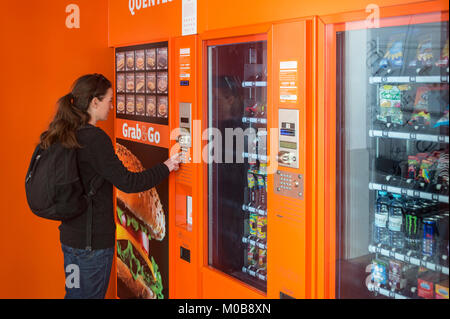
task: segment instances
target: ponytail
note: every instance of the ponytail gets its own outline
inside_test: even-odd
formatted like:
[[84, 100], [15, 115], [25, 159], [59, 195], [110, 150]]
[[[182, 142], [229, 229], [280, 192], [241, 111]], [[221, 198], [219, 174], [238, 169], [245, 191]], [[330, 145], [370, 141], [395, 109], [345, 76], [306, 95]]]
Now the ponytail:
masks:
[[46, 149], [56, 142], [60, 142], [65, 148], [79, 148], [81, 147], [76, 138], [76, 131], [81, 127], [89, 123], [91, 118], [88, 110], [90, 103], [94, 97], [101, 98], [105, 95], [107, 90], [111, 87], [110, 81], [100, 74], [93, 74], [80, 77], [75, 83], [72, 91], [59, 99], [57, 103], [57, 111], [55, 116], [49, 126], [49, 129], [41, 134], [40, 140], [40, 144], [43, 149]]

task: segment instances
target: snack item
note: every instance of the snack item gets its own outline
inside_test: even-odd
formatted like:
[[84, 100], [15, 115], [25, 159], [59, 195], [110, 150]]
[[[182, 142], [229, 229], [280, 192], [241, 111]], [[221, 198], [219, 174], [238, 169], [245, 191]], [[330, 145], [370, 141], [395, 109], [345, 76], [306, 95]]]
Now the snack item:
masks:
[[373, 282], [377, 285], [386, 285], [388, 281], [388, 262], [382, 259], [376, 259], [372, 261], [372, 266], [371, 277]]
[[135, 77], [134, 73], [127, 73], [126, 76], [126, 92], [129, 93], [133, 93], [135, 88]]
[[116, 84], [117, 92], [119, 93], [123, 93], [125, 90], [125, 75], [122, 73], [118, 73], [117, 76], [117, 80]]
[[380, 110], [377, 116], [378, 120], [389, 125], [394, 124], [403, 125], [405, 121], [401, 107], [402, 97], [403, 92], [411, 88], [407, 85], [402, 85], [398, 86], [394, 85], [384, 85], [379, 88]]
[[158, 97], [158, 105], [157, 109], [158, 117], [160, 117], [167, 118], [168, 114], [168, 98], [163, 96], [164, 97]]
[[147, 96], [146, 101], [146, 116], [155, 117], [156, 117], [156, 97], [154, 96]]
[[414, 111], [411, 118], [408, 122], [409, 125], [413, 126], [416, 130], [420, 128], [430, 127], [433, 122], [435, 124], [439, 121], [442, 114], [441, 109], [441, 105], [444, 105], [446, 99], [448, 104], [448, 95], [445, 97], [448, 92], [448, 85], [429, 85], [423, 86], [417, 88], [415, 101], [414, 104]]
[[265, 249], [259, 249], [258, 252], [258, 269], [265, 270], [266, 270], [267, 265], [266, 261], [267, 257], [267, 250]]
[[437, 121], [433, 127], [436, 128], [442, 126], [449, 126], [449, 107], [447, 104], [446, 110], [444, 112], [443, 116]]
[[136, 92], [139, 93], [144, 93], [145, 89], [145, 77], [144, 73], [137, 73], [136, 76]]
[[249, 234], [252, 236], [256, 236], [257, 234], [257, 225], [258, 215], [253, 213], [250, 213], [249, 218]]
[[424, 68], [428, 68], [432, 66], [433, 53], [432, 50], [432, 34], [428, 33], [420, 36], [416, 53], [416, 58], [409, 63], [409, 67], [413, 67], [417, 68], [415, 73], [419, 73]]
[[167, 72], [161, 72], [163, 73], [158, 73], [157, 78], [157, 93], [162, 94], [168, 93], [167, 92], [168, 79]]
[[125, 53], [123, 52], [120, 52], [116, 53], [116, 70], [119, 71], [123, 71], [125, 66]]
[[252, 266], [256, 264], [255, 256], [256, 258], [257, 256], [257, 250], [256, 246], [249, 244], [247, 246], [247, 264], [248, 266]]
[[117, 113], [120, 114], [124, 114], [125, 112], [125, 96], [121, 94], [117, 95]]
[[449, 57], [449, 40], [447, 37], [446, 43], [442, 50], [440, 59], [436, 62], [436, 66], [441, 67], [448, 67]]
[[435, 298], [438, 299], [449, 299], [449, 280], [447, 279], [440, 282], [440, 283], [435, 285]]
[[135, 62], [134, 51], [127, 51], [125, 57], [126, 55], [126, 69], [127, 71], [132, 70], [134, 70], [135, 66]]
[[163, 47], [165, 48], [157, 48], [157, 65], [158, 69], [166, 69], [167, 67], [167, 60], [168, 54], [167, 47]]
[[143, 50], [138, 50], [135, 55], [136, 63], [136, 70], [144, 70], [145, 60], [145, 51]]
[[146, 52], [146, 69], [149, 70], [154, 70], [156, 67], [156, 54], [155, 49], [148, 49], [144, 52]]
[[158, 270], [158, 266], [152, 256], [150, 261], [147, 254], [142, 250], [137, 243], [121, 225], [117, 225], [117, 258], [118, 292], [121, 299], [133, 298], [146, 299], [164, 299], [162, 292], [163, 288], [161, 275]]
[[146, 92], [149, 93], [155, 93], [156, 85], [156, 77], [155, 73], [151, 72], [146, 74]]
[[134, 95], [127, 95], [126, 98], [126, 114], [133, 115], [135, 114], [135, 99]]
[[267, 227], [267, 218], [264, 216], [258, 216], [257, 219], [257, 235], [258, 239], [262, 239], [260, 240], [266, 239]]
[[404, 44], [405, 34], [400, 32], [398, 33], [394, 33], [390, 38], [387, 46], [387, 50], [383, 58], [380, 62], [380, 67], [387, 70], [388, 73], [392, 72], [393, 69], [397, 69], [403, 67], [404, 49]]
[[[117, 190], [117, 205], [125, 216], [127, 221], [126, 226], [128, 230], [138, 238], [144, 238], [146, 236], [137, 235], [140, 231], [159, 241], [164, 239], [166, 232], [166, 225], [163, 207], [155, 187], [149, 190], [138, 193], [127, 193]], [[138, 158], [129, 150], [123, 145], [116, 143], [116, 152], [118, 157], [129, 171], [134, 172], [141, 172], [145, 170]], [[121, 220], [121, 215], [118, 219]], [[145, 241], [143, 246], [145, 247]]]
[[145, 96], [143, 95], [137, 95], [136, 98], [136, 115], [145, 115]]

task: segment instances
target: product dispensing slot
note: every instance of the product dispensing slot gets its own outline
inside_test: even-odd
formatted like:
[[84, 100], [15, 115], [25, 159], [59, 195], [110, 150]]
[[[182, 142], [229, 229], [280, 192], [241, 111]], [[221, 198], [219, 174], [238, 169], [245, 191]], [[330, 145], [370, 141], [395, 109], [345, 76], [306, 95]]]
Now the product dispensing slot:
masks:
[[191, 162], [190, 154], [191, 142], [192, 141], [191, 134], [191, 122], [192, 124], [191, 117], [191, 103], [187, 103], [181, 102], [179, 105], [179, 122], [180, 134], [178, 137], [178, 142], [180, 146], [181, 151], [184, 155], [183, 163]]

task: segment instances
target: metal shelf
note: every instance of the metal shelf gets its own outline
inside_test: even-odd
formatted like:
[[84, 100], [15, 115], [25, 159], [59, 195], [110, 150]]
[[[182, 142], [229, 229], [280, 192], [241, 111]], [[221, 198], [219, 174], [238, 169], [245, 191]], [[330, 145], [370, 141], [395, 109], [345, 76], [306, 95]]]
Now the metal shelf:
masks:
[[418, 133], [409, 133], [389, 131], [379, 130], [369, 130], [369, 137], [377, 137], [397, 139], [411, 140], [424, 141], [444, 143], [449, 143], [449, 136], [441, 135], [424, 134]]
[[441, 75], [443, 76], [438, 75], [434, 76], [381, 76], [369, 77], [369, 83], [372, 84], [381, 83], [385, 84], [392, 83], [449, 83], [449, 76]]
[[378, 286], [373, 284], [374, 283], [369, 283], [368, 286], [368, 290], [374, 292], [376, 292], [387, 297], [393, 298], [396, 299], [412, 299], [408, 297], [395, 292]]
[[242, 272], [246, 273], [253, 277], [255, 277], [263, 281], [265, 281], [267, 280], [267, 276], [257, 272], [258, 271], [251, 270], [250, 267], [243, 266], [242, 268]]
[[417, 266], [423, 267], [433, 271], [441, 272], [442, 274], [449, 275], [449, 268], [426, 260], [428, 259], [425, 257], [421, 259], [413, 256], [412, 257], [407, 254], [399, 253], [392, 250], [387, 249], [373, 245], [369, 245], [369, 252], [373, 253], [377, 253], [387, 257], [393, 258], [397, 260], [411, 264]]
[[244, 244], [248, 244], [247, 243], [253, 246], [255, 246], [261, 249], [267, 249], [267, 244], [264, 242], [262, 242], [255, 240], [254, 236], [252, 236], [242, 237], [242, 241]]
[[392, 186], [384, 184], [373, 183], [369, 183], [369, 190], [375, 190], [386, 191], [390, 193], [394, 193], [422, 199], [438, 201], [442, 203], [449, 203], [449, 199], [448, 195], [443, 195], [432, 193], [424, 192], [416, 190], [405, 188]]
[[243, 206], [242, 204], [242, 209], [247, 212], [253, 213], [257, 213], [259, 215], [263, 216], [267, 216], [267, 211], [265, 210], [260, 209], [250, 206], [248, 206], [244, 204]]
[[242, 82], [242, 87], [267, 87], [267, 82], [265, 81], [246, 81]]

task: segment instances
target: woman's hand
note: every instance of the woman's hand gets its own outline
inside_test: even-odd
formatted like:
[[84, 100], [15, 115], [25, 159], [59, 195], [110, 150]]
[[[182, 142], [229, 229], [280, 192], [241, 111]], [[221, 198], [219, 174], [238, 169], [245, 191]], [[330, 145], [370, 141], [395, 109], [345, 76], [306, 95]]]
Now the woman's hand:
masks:
[[183, 157], [182, 153], [177, 153], [165, 161], [164, 164], [168, 167], [169, 171], [169, 172], [176, 171], [179, 169], [179, 165], [182, 161], [182, 157]]

